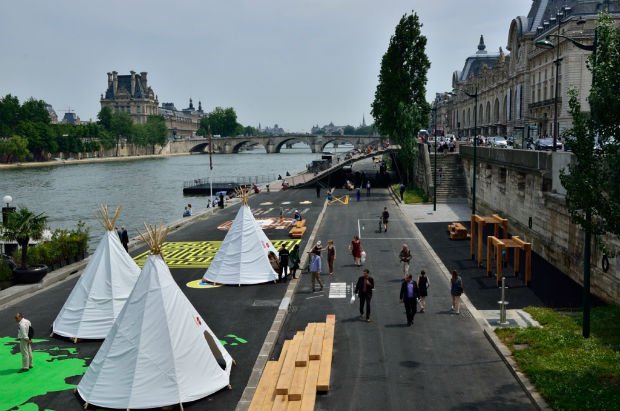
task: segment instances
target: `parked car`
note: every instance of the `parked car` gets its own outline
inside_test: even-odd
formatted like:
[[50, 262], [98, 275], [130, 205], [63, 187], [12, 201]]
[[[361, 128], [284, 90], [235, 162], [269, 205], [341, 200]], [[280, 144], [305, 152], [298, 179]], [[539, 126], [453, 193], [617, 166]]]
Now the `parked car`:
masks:
[[[553, 138], [549, 137], [544, 137], [546, 138], [540, 138], [536, 140], [534, 144], [535, 150], [539, 150], [546, 151], [552, 150], [553, 146]], [[562, 150], [563, 146], [561, 142], [558, 139], [555, 146], [556, 150]]]
[[488, 137], [487, 140], [487, 145], [488, 145], [494, 148], [508, 148], [508, 144], [507, 139], [501, 136], [495, 136], [493, 137]]

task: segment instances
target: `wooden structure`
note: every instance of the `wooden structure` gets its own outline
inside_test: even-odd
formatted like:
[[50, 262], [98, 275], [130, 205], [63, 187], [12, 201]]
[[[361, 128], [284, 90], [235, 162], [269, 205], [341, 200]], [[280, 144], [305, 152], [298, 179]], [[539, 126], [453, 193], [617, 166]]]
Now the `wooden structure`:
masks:
[[307, 229], [306, 224], [306, 220], [304, 219], [300, 221], [296, 221], [295, 223], [289, 232], [289, 237], [294, 238], [301, 238], [304, 234]]
[[494, 228], [494, 232], [493, 236], [500, 239], [499, 233], [500, 227], [503, 231], [503, 237], [508, 237], [508, 220], [496, 214], [489, 216], [480, 216], [476, 214], [471, 216], [471, 242], [470, 246], [472, 259], [476, 259], [479, 268], [482, 266], [483, 252], [483, 238], [484, 228], [486, 224], [493, 224]]
[[465, 226], [458, 222], [454, 222], [450, 224], [449, 223], [448, 228], [449, 236], [451, 240], [466, 240], [470, 238], [468, 231]]
[[326, 323], [309, 323], [304, 331], [298, 331], [292, 340], [285, 340], [278, 360], [267, 362], [248, 411], [294, 410], [303, 411], [313, 411], [316, 399], [316, 392], [329, 391], [330, 383], [335, 325], [335, 314], [327, 315]]
[[487, 241], [486, 272], [490, 278], [492, 270], [492, 260], [495, 259], [496, 271], [496, 282], [498, 287], [501, 285], [502, 269], [504, 262], [508, 257], [508, 250], [514, 249], [514, 259], [513, 263], [514, 269], [514, 275], [518, 276], [520, 269], [520, 251], [522, 250], [525, 254], [524, 282], [527, 287], [532, 277], [531, 266], [531, 243], [525, 242], [517, 236], [507, 239], [499, 239], [494, 236], [488, 236]]

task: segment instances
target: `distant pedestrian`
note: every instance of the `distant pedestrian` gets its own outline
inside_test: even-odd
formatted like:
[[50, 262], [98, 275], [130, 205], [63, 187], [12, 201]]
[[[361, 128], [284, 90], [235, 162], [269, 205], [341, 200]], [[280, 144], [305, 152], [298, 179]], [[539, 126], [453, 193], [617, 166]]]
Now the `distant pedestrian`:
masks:
[[128, 252], [128, 246], [129, 240], [128, 233], [125, 227], [123, 225], [121, 228], [122, 232], [121, 233], [121, 242], [125, 250]]
[[358, 278], [355, 289], [355, 294], [359, 296], [360, 306], [359, 310], [360, 312], [360, 319], [364, 319], [364, 305], [366, 309], [365, 312], [366, 321], [370, 323], [370, 317], [371, 311], [370, 304], [372, 296], [372, 291], [374, 288], [374, 279], [370, 277], [368, 269], [364, 269], [362, 276]]
[[268, 255], [268, 259], [272, 268], [274, 272], [278, 274], [278, 280], [280, 280], [281, 276], [281, 268], [279, 263], [278, 258], [274, 252], [273, 251], [269, 251]]
[[224, 208], [224, 197], [223, 193], [221, 193], [219, 194], [219, 198], [218, 205], [221, 210], [222, 209]]
[[185, 205], [184, 210], [182, 215], [184, 218], [187, 217], [191, 216], [191, 212], [189, 210], [187, 206], [186, 207]]
[[336, 258], [336, 249], [333, 240], [328, 240], [327, 251], [327, 257], [328, 263], [329, 275], [333, 275], [334, 273], [334, 262]]
[[420, 313], [425, 313], [426, 303], [426, 298], [428, 295], [428, 290], [430, 286], [430, 282], [424, 270], [421, 270], [417, 283], [419, 292]]
[[117, 233], [119, 240], [122, 238], [122, 230], [117, 226], [116, 225], [115, 229]]
[[282, 207], [280, 207], [279, 214], [279, 221], [281, 222], [283, 220], [284, 208]]
[[193, 215], [193, 211], [192, 206], [193, 205], [189, 204], [188, 203], [187, 208], [189, 212], [189, 216], [192, 216]]
[[411, 326], [413, 324], [415, 315], [417, 310], [418, 288], [417, 284], [412, 278], [412, 274], [407, 274], [407, 275], [401, 285], [400, 296], [400, 301], [404, 303], [406, 312], [407, 325]]
[[401, 250], [399, 254], [400, 262], [402, 263], [402, 267], [403, 275], [406, 276], [409, 272], [410, 262], [412, 258], [411, 251], [406, 243], [403, 243]]
[[299, 269], [300, 261], [301, 256], [300, 255], [299, 244], [296, 244], [290, 253], [289, 257], [291, 265], [291, 275], [293, 279], [297, 278], [296, 275], [297, 270]]
[[320, 278], [321, 268], [321, 257], [315, 253], [311, 253], [310, 270], [312, 278], [312, 291], [315, 292], [315, 286], [317, 281], [320, 286], [320, 290], [322, 291], [324, 287], [322, 282]]
[[451, 286], [452, 304], [451, 311], [453, 311], [457, 314], [460, 314], [460, 297], [464, 291], [462, 279], [458, 274], [456, 270], [453, 270], [451, 274], [450, 284]]
[[300, 210], [295, 209], [294, 216], [294, 220], [297, 221], [302, 221], [302, 217], [299, 211]]
[[370, 180], [367, 180], [366, 184], [367, 196], [368, 197], [370, 196], [371, 192], [371, 185]]
[[288, 172], [290, 171], [286, 171], [286, 175], [287, 177], [292, 175]]
[[22, 313], [16, 312], [15, 319], [18, 324], [18, 333], [17, 338], [19, 341], [19, 347], [22, 358], [22, 368], [17, 372], [26, 372], [33, 368], [32, 355], [32, 341], [31, 322], [23, 317]]
[[279, 174], [277, 179], [280, 180], [282, 180], [282, 176]]
[[322, 250], [323, 249], [322, 244], [320, 240], [318, 240], [315, 245], [311, 251], [311, 252], [317, 254], [320, 258]]
[[387, 207], [384, 207], [381, 217], [384, 232], [387, 232], [388, 224], [390, 215], [387, 209]]
[[316, 194], [317, 198], [320, 198], [321, 186], [319, 183], [317, 183], [315, 189], [316, 187]]
[[284, 243], [278, 251], [279, 257], [280, 273], [279, 281], [285, 280], [289, 273], [289, 253], [288, 248], [287, 250], [285, 246]]
[[361, 259], [362, 249], [361, 242], [358, 235], [354, 235], [353, 239], [349, 247], [349, 249], [351, 252], [354, 259], [354, 264], [358, 266], [358, 267], [361, 266]]
[[359, 186], [356, 190], [356, 201], [358, 201], [358, 203], [361, 199], [361, 189]]
[[400, 185], [400, 191], [401, 201], [404, 202], [404, 194], [406, 190], [405, 184], [401, 182]]

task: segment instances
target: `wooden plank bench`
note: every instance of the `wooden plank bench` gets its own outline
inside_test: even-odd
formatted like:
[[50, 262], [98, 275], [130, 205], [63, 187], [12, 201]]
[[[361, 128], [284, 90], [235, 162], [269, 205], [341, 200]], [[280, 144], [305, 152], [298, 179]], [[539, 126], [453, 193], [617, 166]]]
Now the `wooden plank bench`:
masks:
[[465, 226], [458, 222], [452, 222], [454, 223], [448, 225], [448, 229], [451, 241], [452, 240], [466, 240], [470, 238], [468, 231]]
[[301, 227], [293, 227], [289, 232], [289, 237], [294, 238], [301, 238], [304, 234], [307, 229], [307, 227], [303, 226]]
[[316, 323], [309, 356], [309, 360], [320, 360], [321, 356], [324, 335], [325, 329], [325, 323]]
[[300, 411], [314, 411], [315, 404], [316, 400], [316, 387], [318, 379], [320, 366], [320, 360], [310, 360], [307, 367], [308, 368], [306, 380], [306, 384], [304, 388], [303, 396], [302, 397]]
[[309, 323], [305, 330], [303, 339], [300, 345], [295, 363], [295, 367], [304, 367], [306, 366], [310, 356], [310, 350], [313, 340], [314, 332], [316, 327], [316, 323]]
[[268, 411], [272, 408], [275, 398], [275, 389], [288, 348], [291, 343], [291, 340], [285, 340], [279, 358], [277, 361], [268, 361], [260, 380], [249, 408], [249, 411]]
[[320, 366], [318, 378], [316, 386], [316, 390], [321, 392], [328, 391], [330, 386], [330, 381], [332, 361], [335, 326], [335, 315], [331, 314], [326, 316], [326, 323], [320, 362]]
[[295, 369], [295, 362], [300, 345], [303, 338], [303, 331], [298, 331], [289, 346], [276, 386], [276, 395], [287, 395], [291, 384]]

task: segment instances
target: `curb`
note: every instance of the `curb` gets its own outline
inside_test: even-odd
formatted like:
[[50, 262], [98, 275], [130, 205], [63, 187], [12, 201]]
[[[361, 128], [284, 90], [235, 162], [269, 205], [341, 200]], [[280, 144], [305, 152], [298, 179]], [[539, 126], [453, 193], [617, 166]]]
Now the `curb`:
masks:
[[[527, 376], [520, 371], [509, 348], [501, 342], [491, 327], [469, 299], [465, 293], [461, 297], [461, 301], [467, 308], [480, 327], [485, 336], [530, 400], [533, 406], [539, 411], [552, 411], [552, 410], [530, 381]], [[444, 275], [448, 279], [452, 278], [450, 272], [433, 249], [414, 223], [407, 220], [418, 238], [429, 253], [431, 257], [440, 268]]]
[[[301, 277], [301, 273], [299, 279], [290, 280], [287, 289], [278, 309], [277, 313], [264, 341], [258, 356], [255, 362], [247, 384], [237, 405], [234, 411], [247, 411], [251, 403], [261, 376], [268, 360], [272, 353], [277, 339], [281, 331], [289, 311], [289, 307], [294, 297], [294, 292], [300, 283]], [[314, 227], [309, 237], [305, 248], [301, 257], [300, 268], [305, 266], [308, 258], [308, 254], [312, 247], [329, 202], [325, 200], [321, 211], [318, 217]]]

